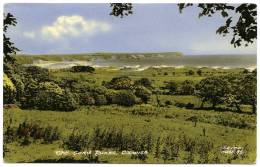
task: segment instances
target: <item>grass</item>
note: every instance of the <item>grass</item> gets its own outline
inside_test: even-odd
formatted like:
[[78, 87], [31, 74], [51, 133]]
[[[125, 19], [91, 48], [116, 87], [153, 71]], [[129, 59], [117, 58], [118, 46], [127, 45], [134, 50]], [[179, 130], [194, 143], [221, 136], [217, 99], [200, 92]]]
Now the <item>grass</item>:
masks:
[[[174, 159], [165, 161], [162, 158], [158, 159], [154, 158], [155, 144], [158, 137], [165, 138], [170, 135], [176, 138], [184, 134], [197, 141], [206, 139], [214, 143], [213, 149], [209, 153], [209, 163], [215, 163], [214, 159], [218, 158], [220, 163], [239, 163], [248, 164], [255, 163], [256, 157], [256, 115], [250, 114], [251, 106], [242, 106], [243, 113], [238, 113], [227, 111], [218, 111], [180, 108], [175, 106], [176, 103], [193, 103], [196, 107], [200, 105], [200, 99], [194, 96], [159, 95], [159, 99], [164, 103], [171, 100], [172, 105], [161, 107], [156, 107], [156, 98], [154, 94], [148, 104], [136, 105], [132, 107], [123, 107], [115, 105], [81, 107], [73, 112], [63, 112], [31, 110], [9, 109], [4, 109], [4, 132], [11, 118], [12, 122], [11, 126], [15, 128], [24, 121], [29, 122], [36, 122], [42, 125], [57, 127], [61, 133], [61, 139], [49, 144], [43, 144], [39, 141], [33, 141], [30, 145], [24, 146], [20, 145], [19, 140], [4, 144], [8, 151], [4, 158], [5, 162], [87, 162], [79, 156], [60, 157], [55, 154], [55, 151], [62, 150], [62, 141], [70, 135], [74, 130], [78, 130], [92, 134], [96, 127], [106, 128], [111, 127], [123, 128], [124, 133], [131, 133], [133, 130], [136, 135], [142, 135], [148, 132], [152, 132], [153, 144], [153, 148], [145, 161], [131, 158], [129, 155], [112, 155], [114, 156], [103, 155], [99, 156], [99, 161], [105, 163], [186, 163], [189, 152], [181, 150], [178, 157]], [[162, 68], [158, 69], [154, 68], [150, 68], [143, 71], [123, 70], [114, 70], [111, 68], [97, 68], [93, 74], [85, 73], [74, 73], [64, 70], [51, 70], [51, 79], [60, 80], [67, 79], [90, 80], [99, 85], [104, 81], [109, 81], [114, 77], [125, 75], [135, 79], [139, 79], [145, 77], [151, 80], [154, 87], [161, 87], [165, 81], [174, 81], [180, 84], [186, 80], [191, 80], [196, 83], [207, 76], [237, 73], [241, 73], [244, 69], [219, 69], [203, 68], [201, 77], [195, 72], [199, 69], [191, 67], [183, 68]], [[225, 145], [232, 147], [249, 147], [245, 157], [234, 158], [234, 155], [220, 153], [220, 148]], [[21, 57], [18, 61], [25, 64], [32, 62], [35, 58], [29, 57]], [[200, 163], [201, 158], [195, 153], [193, 163]], [[185, 75], [188, 70], [193, 70], [195, 74], [191, 76]], [[197, 118], [196, 128], [193, 121], [189, 121], [192, 116]], [[60, 59], [56, 57], [53, 58], [43, 56], [48, 60]], [[89, 59], [89, 54], [84, 58], [81, 56], [82, 59]], [[104, 151], [113, 149], [104, 148]]]
[[[206, 137], [214, 143], [215, 151], [218, 151], [222, 145], [233, 146], [242, 146], [249, 145], [249, 149], [248, 158], [243, 159], [237, 159], [231, 162], [234, 163], [254, 163], [256, 154], [256, 135], [255, 126], [256, 119], [254, 115], [246, 115], [229, 112], [224, 113], [220, 112], [181, 109], [173, 106], [168, 108], [159, 108], [148, 105], [142, 105], [131, 108], [115, 106], [87, 107], [83, 107], [74, 112], [58, 112], [48, 111], [26, 110], [4, 110], [4, 117], [6, 122], [9, 118], [13, 118], [13, 126], [18, 126], [19, 123], [24, 120], [37, 122], [46, 125], [57, 126], [62, 133], [62, 138], [64, 138], [70, 134], [73, 130], [78, 129], [85, 132], [87, 131], [92, 133], [94, 128], [98, 126], [105, 127], [115, 126], [118, 127], [123, 127], [125, 131], [130, 132], [134, 128], [135, 134], [141, 134], [147, 131], [151, 131], [154, 137], [163, 136], [170, 134], [177, 136], [183, 133], [193, 137], [201, 137], [203, 134], [203, 128], [206, 128]], [[61, 140], [52, 144], [40, 144], [34, 143], [28, 146], [21, 146], [17, 143], [6, 144], [11, 154], [6, 153], [5, 162], [32, 162], [41, 159], [60, 159], [55, 155], [55, 151], [60, 150]], [[138, 163], [138, 161], [133, 161], [130, 157], [118, 156], [111, 158], [111, 156], [100, 156], [100, 160], [109, 162], [110, 163]], [[232, 117], [232, 120], [239, 122], [243, 119], [248, 125], [246, 128], [239, 129], [228, 125], [225, 126], [215, 121], [220, 117], [229, 121]], [[132, 114], [134, 109], [138, 110], [147, 111], [153, 110], [156, 114], [147, 116], [147, 115]], [[196, 128], [192, 122], [186, 120], [193, 116], [198, 116], [198, 122]], [[153, 154], [151, 153], [146, 161], [150, 163], [157, 163], [153, 158]], [[227, 163], [227, 155], [221, 155], [221, 163]], [[169, 161], [169, 163], [174, 163], [183, 162], [183, 157], [180, 157], [177, 162], [173, 161]], [[165, 115], [171, 116], [170, 118]]]

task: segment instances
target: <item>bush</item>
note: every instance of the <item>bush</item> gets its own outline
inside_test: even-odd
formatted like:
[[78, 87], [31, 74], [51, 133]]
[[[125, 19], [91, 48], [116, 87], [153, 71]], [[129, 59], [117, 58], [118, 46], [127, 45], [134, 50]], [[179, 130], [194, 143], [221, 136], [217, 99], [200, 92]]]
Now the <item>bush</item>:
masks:
[[135, 104], [136, 100], [136, 98], [134, 94], [130, 91], [119, 91], [118, 93], [117, 91], [115, 102], [116, 104], [124, 106], [133, 106]]
[[36, 108], [36, 98], [35, 98], [37, 94], [39, 91], [38, 87], [38, 83], [33, 79], [28, 79], [26, 83], [25, 84], [24, 92], [24, 96], [22, 97], [20, 103], [21, 101], [21, 107], [24, 108]]
[[99, 106], [102, 105], [106, 105], [107, 103], [107, 101], [105, 95], [96, 95], [95, 98], [95, 104]]
[[200, 77], [202, 74], [202, 70], [200, 68], [198, 71], [197, 69], [197, 73]]
[[60, 95], [58, 100], [60, 104], [56, 109], [55, 107], [55, 110], [66, 111], [73, 111], [77, 109], [78, 108], [78, 104], [74, 97], [72, 93], [68, 91], [64, 91], [66, 92], [61, 96]]
[[134, 81], [130, 78], [126, 76], [120, 76], [122, 77], [117, 77], [113, 78], [110, 82], [105, 83], [105, 86], [108, 88], [118, 90], [126, 89], [130, 90], [134, 88]]
[[25, 70], [25, 75], [24, 73], [25, 78], [30, 78], [30, 77], [35, 80], [39, 82], [49, 81], [49, 74], [48, 69], [46, 69], [36, 66], [28, 66], [30, 67], [26, 67]]
[[140, 79], [135, 81], [135, 85], [143, 86], [147, 88], [151, 88], [152, 86], [152, 82], [147, 78], [142, 78]]
[[73, 66], [71, 69], [72, 72], [86, 72], [93, 73], [95, 70], [95, 68], [88, 66]]
[[193, 109], [194, 108], [194, 104], [190, 103], [186, 103], [188, 104], [185, 106], [187, 109]]
[[44, 110], [53, 110], [68, 111], [72, 111], [76, 109], [77, 107], [77, 103], [73, 95], [67, 90], [66, 91], [58, 86], [58, 85], [52, 82], [43, 82], [39, 84], [39, 87], [36, 82], [31, 82], [26, 89], [25, 96], [22, 101], [22, 107], [25, 108], [32, 108]]
[[186, 80], [183, 82], [182, 83], [178, 89], [178, 93], [182, 95], [193, 95], [195, 88], [193, 81], [189, 80]]
[[79, 104], [86, 105], [94, 105], [95, 103], [95, 99], [94, 98], [87, 94], [88, 95], [86, 95], [80, 98], [82, 99], [80, 101], [82, 102]]
[[165, 86], [161, 88], [164, 89], [168, 90], [168, 93], [171, 94], [175, 94], [177, 90], [177, 86], [178, 86], [176, 82], [172, 81], [168, 81], [170, 82], [164, 82], [165, 84]]
[[186, 74], [187, 75], [194, 75], [194, 71], [193, 70], [189, 70]]
[[107, 101], [108, 104], [116, 104], [117, 98], [117, 92], [114, 90], [108, 90], [105, 94]]
[[147, 104], [149, 100], [152, 93], [150, 92], [152, 91], [150, 91], [146, 88], [142, 86], [140, 86], [136, 88], [135, 91], [135, 95], [140, 98], [141, 98], [142, 102], [145, 102], [143, 103]]
[[9, 135], [8, 139], [9, 137], [10, 139], [10, 134], [13, 139], [16, 138], [21, 139], [22, 137], [21, 145], [27, 145], [31, 143], [31, 139], [36, 140], [42, 140], [43, 143], [51, 143], [60, 139], [60, 133], [57, 127], [54, 127], [50, 126], [44, 127], [39, 124], [35, 122], [27, 123], [29, 122], [23, 121], [23, 122], [19, 124], [18, 128], [15, 128], [14, 127], [13, 132], [17, 132], [11, 134], [9, 129], [5, 134], [5, 135]]
[[4, 104], [8, 104], [13, 103], [15, 102], [16, 92], [16, 88], [12, 81], [10, 80], [6, 74], [4, 74], [3, 79], [3, 92], [4, 90], [3, 95], [4, 95], [3, 99], [4, 97], [3, 101], [4, 99]]
[[89, 134], [82, 134], [82, 131], [81, 133], [73, 131], [69, 136], [67, 139], [63, 140], [63, 142], [62, 146], [66, 149], [72, 150], [75, 151], [82, 151], [88, 147], [90, 142], [89, 139]]
[[167, 105], [172, 105], [173, 103], [171, 101], [167, 100], [165, 101], [165, 105], [169, 106]]
[[180, 107], [181, 108], [186, 107], [186, 104], [185, 103], [177, 102], [175, 104], [176, 107]]

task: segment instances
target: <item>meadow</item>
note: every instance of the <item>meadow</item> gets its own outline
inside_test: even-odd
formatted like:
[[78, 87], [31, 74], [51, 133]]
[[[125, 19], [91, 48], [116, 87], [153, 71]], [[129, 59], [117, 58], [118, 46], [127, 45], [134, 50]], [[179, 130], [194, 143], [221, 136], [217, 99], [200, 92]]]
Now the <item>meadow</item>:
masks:
[[[151, 93], [147, 102], [139, 102], [130, 106], [125, 106], [117, 104], [99, 103], [99, 105], [80, 105], [73, 111], [53, 110], [21, 107], [14, 105], [5, 105], [4, 114], [4, 148], [5, 152], [4, 158], [5, 162], [73, 162], [96, 163], [214, 163], [250, 164], [256, 161], [256, 114], [252, 113], [252, 106], [248, 104], [240, 104], [241, 112], [237, 112], [234, 106], [229, 106], [223, 103], [219, 104], [215, 108], [211, 108], [210, 102], [205, 102], [204, 107], [200, 108], [202, 100], [195, 94], [162, 93], [163, 88], [167, 82], [174, 81], [177, 85], [181, 85], [187, 80], [192, 81], [193, 85], [199, 84], [206, 77], [232, 75], [243, 75], [248, 72], [243, 68], [223, 69], [187, 67], [179, 68], [170, 67], [164, 68], [150, 68], [140, 71], [129, 69], [115, 69], [111, 67], [105, 68], [95, 68], [95, 72], [77, 72], [66, 69], [54, 70], [48, 70], [50, 80], [61, 85], [68, 80], [92, 83], [99, 86], [104, 85], [109, 90], [113, 88], [107, 86], [115, 77], [126, 76], [135, 81], [145, 78], [151, 82], [152, 88], [150, 88]], [[234, 150], [228, 153], [223, 152], [226, 147], [241, 147], [243, 151]], [[104, 152], [115, 151], [116, 155], [99, 155], [98, 151]], [[70, 155], [56, 155], [57, 151], [70, 151]], [[32, 61], [22, 57], [19, 62], [24, 65]], [[122, 151], [131, 151], [138, 152], [141, 154], [122, 154]], [[91, 155], [81, 155], [80, 152], [92, 150]], [[148, 151], [142, 155], [141, 151]], [[157, 89], [161, 93], [156, 93]]]

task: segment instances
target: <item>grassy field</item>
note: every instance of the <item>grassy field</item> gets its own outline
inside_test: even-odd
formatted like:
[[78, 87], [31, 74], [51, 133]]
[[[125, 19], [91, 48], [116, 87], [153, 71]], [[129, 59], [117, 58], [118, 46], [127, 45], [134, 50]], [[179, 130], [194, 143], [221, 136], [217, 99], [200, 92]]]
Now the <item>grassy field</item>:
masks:
[[[219, 153], [220, 148], [225, 145], [233, 147], [238, 146], [243, 147], [247, 145], [249, 150], [246, 158], [239, 158], [231, 161], [231, 163], [254, 163], [256, 156], [256, 118], [252, 115], [240, 114], [229, 112], [222, 113], [222, 112], [181, 109], [176, 107], [160, 108], [154, 107], [150, 105], [143, 105], [128, 108], [115, 106], [85, 107], [73, 112], [61, 112], [13, 109], [4, 111], [4, 117], [7, 122], [11, 117], [13, 120], [13, 126], [17, 127], [20, 122], [25, 120], [31, 122], [37, 122], [43, 125], [57, 126], [63, 138], [66, 138], [73, 130], [78, 129], [83, 132], [86, 131], [93, 133], [93, 129], [98, 126], [105, 127], [114, 127], [123, 128], [126, 133], [133, 131], [137, 134], [145, 133], [150, 130], [155, 141], [158, 136], [165, 137], [168, 133], [176, 137], [183, 133], [193, 138], [206, 138], [214, 143], [213, 152], [209, 155], [210, 163], [214, 163], [213, 159], [215, 155], [214, 150], [218, 155], [221, 163], [228, 163], [233, 155]], [[19, 143], [12, 143], [7, 145], [9, 151], [5, 158], [5, 162], [34, 162], [48, 160], [57, 161], [60, 157], [55, 155], [55, 151], [62, 150], [61, 146], [61, 141], [57, 141], [51, 144], [42, 144], [38, 142], [34, 142], [28, 146], [20, 146]], [[143, 161], [134, 160], [129, 156], [125, 156], [119, 155], [115, 157], [101, 155], [98, 160], [111, 163], [139, 163]], [[176, 160], [166, 161], [169, 163], [184, 163], [186, 154], [183, 151]], [[154, 149], [148, 155], [147, 163], [163, 163], [162, 159], [158, 161], [154, 159]], [[193, 122], [186, 120], [193, 116], [199, 117], [196, 128]], [[246, 123], [246, 128], [238, 128], [241, 121]], [[231, 123], [227, 125], [223, 125], [221, 120], [225, 120]], [[198, 163], [199, 157], [195, 157], [194, 163]], [[203, 130], [205, 127], [206, 133], [203, 137]], [[181, 99], [186, 97], [175, 97]], [[237, 122], [237, 127], [233, 126]], [[133, 112], [134, 110], [139, 112]]]
[[[14, 108], [4, 109], [4, 131], [10, 126], [17, 130], [20, 124], [26, 122], [38, 124], [43, 127], [50, 126], [57, 127], [60, 136], [58, 140], [50, 143], [46, 143], [40, 140], [29, 139], [30, 144], [25, 145], [21, 145], [21, 141], [26, 139], [20, 138], [14, 142], [10, 142], [5, 144], [7, 151], [4, 158], [5, 162], [94, 162], [85, 160], [84, 156], [79, 155], [59, 156], [55, 154], [56, 151], [65, 150], [63, 144], [73, 132], [88, 133], [90, 137], [90, 142], [95, 143], [93, 136], [97, 128], [108, 130], [110, 128], [122, 129], [123, 135], [130, 137], [133, 133], [137, 136], [143, 136], [150, 133], [151, 147], [145, 159], [134, 157], [130, 155], [122, 155], [118, 149], [106, 147], [100, 149], [103, 151], [116, 151], [117, 155], [99, 155], [96, 162], [103, 163], [203, 163], [201, 159], [205, 160], [204, 163], [255, 163], [256, 157], [256, 115], [251, 114], [251, 106], [245, 105], [241, 107], [243, 112], [239, 113], [231, 111], [220, 111], [210, 110], [188, 109], [184, 107], [177, 107], [175, 103], [192, 103], [197, 107], [201, 103], [200, 99], [192, 95], [187, 96], [181, 95], [159, 95], [158, 97], [163, 104], [167, 101], [171, 101], [173, 104], [165, 105], [160, 107], [156, 106], [156, 96], [153, 94], [148, 104], [140, 104], [130, 107], [126, 107], [114, 105], [96, 106], [82, 106], [75, 111], [71, 112], [48, 111], [32, 110], [22, 110], [18, 108]], [[158, 88], [162, 86], [165, 81], [174, 81], [179, 84], [186, 80], [191, 80], [195, 83], [208, 76], [241, 73], [245, 69], [220, 69], [202, 68], [202, 75], [196, 74], [197, 68], [189, 67], [183, 68], [150, 68], [143, 71], [125, 70], [115, 70], [111, 68], [97, 68], [94, 73], [73, 73], [66, 70], [50, 70], [50, 76], [52, 80], [76, 79], [84, 81], [89, 80], [101, 85], [103, 81], [110, 81], [113, 77], [124, 76], [128, 76], [135, 80], [145, 77], [151, 80], [154, 87]], [[155, 158], [157, 150], [157, 139], [161, 139], [162, 144], [159, 144], [159, 149], [163, 152], [166, 146], [168, 136], [171, 136], [178, 145], [178, 154], [173, 158], [164, 158], [167, 154], [161, 153], [160, 157]], [[224, 146], [235, 147], [242, 147], [245, 154], [230, 153], [232, 154], [222, 153], [221, 150]], [[209, 143], [210, 149], [203, 152], [199, 151], [204, 148], [205, 142]], [[195, 145], [194, 150], [188, 150], [187, 143], [191, 142]], [[22, 63], [30, 63], [32, 60], [18, 60]], [[192, 70], [196, 73], [192, 75], [187, 75], [188, 70]], [[196, 121], [192, 120], [196, 117]], [[89, 149], [93, 149], [90, 145]]]

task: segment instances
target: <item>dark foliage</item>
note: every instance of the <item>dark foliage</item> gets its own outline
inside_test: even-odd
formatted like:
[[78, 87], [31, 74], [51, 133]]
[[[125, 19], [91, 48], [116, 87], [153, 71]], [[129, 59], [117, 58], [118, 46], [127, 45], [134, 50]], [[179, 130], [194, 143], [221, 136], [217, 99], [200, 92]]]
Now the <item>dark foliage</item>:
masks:
[[15, 17], [10, 13], [6, 13], [8, 14], [4, 15], [3, 28], [4, 33], [3, 36], [3, 44], [4, 58], [4, 62], [7, 63], [14, 64], [15, 62], [15, 58], [12, 57], [12, 55], [16, 54], [17, 51], [19, 51], [19, 49], [15, 47], [13, 42], [11, 42], [10, 38], [6, 36], [5, 32], [6, 33], [9, 26], [16, 26], [17, 22]]
[[73, 66], [71, 69], [72, 72], [86, 72], [93, 73], [95, 70], [96, 69], [90, 66]]
[[[196, 6], [202, 10], [199, 14], [199, 17], [206, 16], [210, 17], [216, 13], [220, 13], [223, 18], [227, 18], [225, 24], [226, 25], [221, 26], [217, 29], [216, 33], [226, 36], [228, 34], [232, 34], [232, 38], [231, 43], [235, 47], [240, 46], [244, 42], [246, 46], [250, 43], [253, 43], [257, 38], [257, 5], [255, 4], [244, 3], [237, 6], [229, 5], [228, 4], [214, 3], [208, 4], [204, 3], [203, 3], [196, 4]], [[189, 3], [187, 4], [178, 4], [181, 13], [184, 8], [195, 5], [190, 3]], [[236, 20], [237, 15], [238, 19]]]
[[130, 3], [111, 3], [110, 5], [112, 8], [112, 10], [110, 14], [111, 15], [118, 17], [119, 15], [122, 19], [123, 16], [127, 16], [133, 13], [132, 8], [132, 4]]

